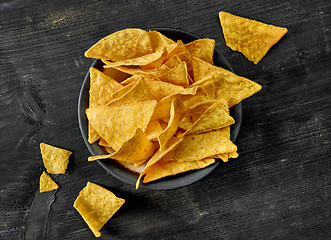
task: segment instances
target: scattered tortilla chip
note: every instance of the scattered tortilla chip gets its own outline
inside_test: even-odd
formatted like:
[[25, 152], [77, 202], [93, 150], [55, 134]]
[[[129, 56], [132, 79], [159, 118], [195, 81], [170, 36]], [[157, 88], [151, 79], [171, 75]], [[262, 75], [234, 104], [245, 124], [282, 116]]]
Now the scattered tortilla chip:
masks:
[[190, 53], [192, 57], [196, 57], [205, 61], [211, 64], [213, 64], [213, 59], [215, 44], [215, 40], [211, 39], [198, 39], [194, 41], [185, 45], [187, 49]]
[[222, 26], [224, 38], [225, 38], [226, 44], [229, 47], [234, 51], [238, 51], [242, 53], [248, 60], [252, 61], [256, 64], [264, 57], [271, 47], [275, 44], [286, 34], [288, 30], [286, 28], [274, 26], [253, 20], [236, 16], [232, 14], [225, 12], [220, 11], [219, 15], [220, 21]]
[[[192, 61], [194, 68], [194, 78], [196, 82], [190, 86], [198, 86], [204, 90], [212, 99], [216, 99], [223, 98], [227, 100], [230, 108], [238, 103], [254, 94], [262, 89], [261, 85], [258, 84], [246, 78], [237, 75], [231, 72], [220, 67], [217, 67], [197, 58], [193, 58]], [[210, 78], [207, 76], [211, 76]]]
[[103, 59], [111, 61], [121, 61], [126, 59], [130, 59], [140, 57], [148, 54], [153, 53], [153, 50], [148, 32], [140, 29], [126, 29], [124, 30], [118, 31], [105, 37], [92, 46], [92, 47], [85, 52], [85, 56], [91, 58]]
[[126, 162], [129, 163], [134, 163], [143, 161], [143, 162], [150, 158], [155, 152], [156, 151], [156, 147], [154, 143], [150, 141], [144, 133], [138, 128], [132, 138], [131, 138], [124, 142], [120, 149], [112, 154], [106, 155], [99, 155], [93, 156], [88, 158], [89, 161], [92, 161], [100, 159], [104, 159], [108, 158]]
[[222, 153], [234, 152], [237, 151], [237, 147], [231, 141], [227, 135], [226, 128], [220, 129], [203, 133], [190, 135], [184, 137], [183, 140], [175, 150], [175, 160], [180, 162], [187, 161], [195, 161], [216, 155]]
[[77, 210], [89, 227], [95, 236], [96, 238], [101, 236], [100, 230], [108, 221], [121, 207], [125, 203], [124, 199], [116, 197], [112, 192], [94, 183], [88, 182], [86, 187], [81, 191], [75, 201], [73, 207]]
[[40, 148], [42, 157], [44, 164], [45, 167], [48, 173], [55, 174], [65, 174], [69, 160], [69, 158], [72, 153], [70, 151], [56, 147], [44, 143], [40, 143]]
[[105, 106], [99, 106], [94, 108], [90, 108], [86, 109], [86, 114], [89, 121], [96, 130], [100, 135], [115, 151], [119, 150], [123, 143], [129, 139], [134, 135], [136, 129], [139, 128], [144, 132], [147, 127], [155, 108], [157, 102], [154, 100], [137, 103], [127, 104], [120, 106], [113, 107]]
[[59, 188], [58, 184], [45, 172], [43, 172], [40, 178], [40, 193], [51, 191], [52, 191]]
[[147, 183], [168, 176], [174, 175], [185, 172], [198, 169], [204, 168], [216, 162], [214, 158], [206, 158], [198, 161], [183, 162], [171, 161], [166, 161], [162, 159], [150, 167], [148, 171], [147, 170], [146, 175], [143, 180], [143, 183]]

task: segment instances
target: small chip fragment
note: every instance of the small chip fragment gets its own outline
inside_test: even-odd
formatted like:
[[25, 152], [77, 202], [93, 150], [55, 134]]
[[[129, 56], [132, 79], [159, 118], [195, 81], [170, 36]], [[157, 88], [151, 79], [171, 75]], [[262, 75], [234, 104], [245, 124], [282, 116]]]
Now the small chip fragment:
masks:
[[52, 191], [59, 188], [58, 184], [45, 172], [43, 172], [40, 178], [40, 193], [51, 191]]

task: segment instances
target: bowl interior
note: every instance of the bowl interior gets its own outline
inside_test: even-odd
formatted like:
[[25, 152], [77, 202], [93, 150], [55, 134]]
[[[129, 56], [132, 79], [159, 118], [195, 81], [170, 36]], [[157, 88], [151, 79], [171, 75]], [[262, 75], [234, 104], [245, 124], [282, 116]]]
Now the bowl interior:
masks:
[[[210, 173], [219, 165], [221, 160], [217, 160], [215, 163], [205, 168], [167, 177], [150, 183], [143, 184], [141, 181], [140, 188], [156, 190], [166, 190], [179, 188], [194, 183]], [[90, 74], [89, 71], [86, 75], [80, 91], [78, 105], [78, 117], [80, 129], [85, 143], [89, 151], [93, 155], [107, 154], [102, 147], [101, 147], [96, 143], [90, 144], [88, 141], [88, 122], [84, 111], [88, 108], [89, 96], [89, 92]], [[108, 172], [116, 178], [122, 181], [134, 186], [138, 178], [138, 174], [131, 171], [123, 167], [115, 161], [107, 159], [105, 160], [97, 160], [98, 163]], [[163, 34], [174, 41], [181, 40], [185, 43], [188, 43], [200, 38], [200, 37], [182, 30], [169, 28], [155, 28], [150, 30], [156, 30]], [[231, 140], [235, 142], [240, 129], [242, 118], [242, 104], [240, 103], [230, 109], [230, 115], [235, 119], [235, 123], [231, 127]], [[214, 56], [214, 65], [219, 66], [232, 71], [232, 69], [230, 65], [223, 55], [215, 47]], [[95, 60], [91, 66], [98, 69], [102, 69], [103, 63], [99, 60]]]

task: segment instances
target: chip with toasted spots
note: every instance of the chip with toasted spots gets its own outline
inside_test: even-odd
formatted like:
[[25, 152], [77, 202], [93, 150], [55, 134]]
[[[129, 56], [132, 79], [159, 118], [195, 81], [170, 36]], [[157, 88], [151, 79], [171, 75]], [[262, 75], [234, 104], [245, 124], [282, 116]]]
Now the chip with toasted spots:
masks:
[[69, 160], [69, 158], [72, 153], [70, 151], [53, 146], [48, 144], [42, 143], [40, 143], [40, 148], [43, 161], [45, 167], [48, 173], [55, 174], [65, 174]]
[[103, 59], [111, 61], [120, 61], [140, 57], [149, 54], [153, 53], [153, 50], [149, 35], [147, 31], [139, 29], [125, 29], [116, 32], [105, 37], [92, 46], [92, 47], [85, 52], [85, 56], [91, 58]]
[[283, 27], [279, 27], [249, 19], [241, 17], [226, 12], [220, 11], [219, 16], [226, 44], [229, 47], [234, 51], [238, 51], [242, 53], [246, 58], [256, 64], [263, 58], [273, 45], [277, 43], [287, 32], [287, 29]]
[[194, 41], [185, 45], [187, 50], [189, 51], [192, 57], [196, 57], [205, 61], [209, 63], [213, 64], [213, 59], [215, 44], [215, 40], [211, 39], [198, 39]]
[[89, 227], [95, 236], [96, 238], [101, 236], [100, 230], [109, 220], [121, 207], [125, 203], [124, 199], [116, 197], [116, 195], [110, 191], [94, 183], [88, 182], [85, 188], [80, 191], [79, 195], [76, 199], [73, 206], [77, 210]]

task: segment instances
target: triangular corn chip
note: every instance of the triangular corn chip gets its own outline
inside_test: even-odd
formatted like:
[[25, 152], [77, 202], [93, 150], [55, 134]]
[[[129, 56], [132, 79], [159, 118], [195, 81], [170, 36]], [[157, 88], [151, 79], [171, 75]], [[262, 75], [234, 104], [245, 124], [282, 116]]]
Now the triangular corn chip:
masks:
[[174, 68], [168, 71], [161, 76], [160, 75], [160, 80], [177, 85], [181, 86], [186, 87], [190, 84], [189, 83], [187, 68], [186, 62], [182, 62]]
[[150, 101], [140, 102], [138, 103], [126, 104], [114, 107], [104, 106], [99, 106], [94, 108], [90, 108], [86, 109], [86, 114], [89, 121], [96, 130], [100, 135], [115, 151], [119, 150], [123, 143], [129, 139], [134, 135], [136, 129], [139, 128], [144, 132], [150, 120], [157, 102], [154, 100]]
[[59, 188], [58, 184], [45, 172], [43, 172], [40, 178], [40, 193], [45, 192], [51, 191]]
[[176, 42], [168, 38], [159, 32], [157, 31], [149, 31], [148, 33], [150, 37], [152, 48], [153, 46], [154, 51], [157, 51], [165, 47], [169, 53], [176, 45]]
[[220, 129], [216, 130], [198, 134], [189, 135], [184, 137], [183, 140], [175, 150], [175, 160], [180, 162], [187, 161], [195, 161], [222, 153], [225, 153], [237, 151], [237, 147], [230, 140], [227, 133], [227, 127]]
[[227, 100], [230, 108], [245, 99], [249, 97], [255, 93], [261, 90], [262, 86], [246, 78], [237, 75], [231, 72], [220, 67], [215, 66], [208, 63], [202, 60], [197, 58], [193, 58], [192, 62], [194, 67], [194, 71], [195, 83], [190, 86], [199, 86], [210, 98], [215, 99], [223, 98]]
[[118, 31], [105, 37], [92, 46], [92, 47], [85, 52], [85, 56], [91, 58], [103, 59], [111, 61], [118, 61], [140, 57], [148, 54], [153, 53], [153, 50], [148, 32], [140, 29], [126, 29], [124, 30]]
[[108, 221], [121, 207], [125, 203], [124, 199], [116, 197], [112, 192], [94, 183], [88, 182], [86, 187], [81, 191], [75, 201], [73, 207], [77, 210], [89, 227], [95, 236], [96, 238], [101, 236], [100, 230]]
[[158, 141], [160, 146], [160, 150], [164, 150], [163, 149], [168, 141], [173, 137], [177, 130], [179, 126], [180, 121], [183, 117], [185, 113], [184, 108], [182, 104], [179, 99], [180, 98], [174, 98], [174, 99], [171, 104], [170, 117], [170, 119], [167, 127], [158, 137]]
[[223, 109], [224, 103], [220, 102], [217, 101], [208, 108], [202, 115], [190, 128], [187, 132], [187, 134], [192, 134], [205, 132], [218, 129], [234, 124], [235, 120], [231, 117], [227, 111]]
[[106, 155], [98, 155], [91, 157], [88, 158], [89, 161], [92, 161], [100, 159], [104, 159], [108, 158], [126, 162], [128, 163], [143, 162], [150, 158], [155, 152], [156, 151], [156, 147], [154, 143], [150, 141], [144, 133], [138, 128], [132, 138], [124, 142], [120, 149], [112, 154]]
[[198, 39], [192, 42], [185, 45], [187, 49], [190, 53], [192, 57], [196, 57], [205, 61], [209, 63], [213, 64], [213, 59], [215, 44], [215, 40], [205, 38], [207, 39]]
[[146, 173], [146, 175], [143, 180], [143, 183], [147, 183], [153, 181], [154, 181], [163, 177], [174, 175], [185, 172], [198, 169], [204, 168], [214, 163], [216, 159], [212, 158], [207, 158], [200, 160], [196, 161], [184, 162], [170, 161], [166, 161], [162, 159], [150, 167]]
[[[90, 69], [90, 79], [89, 102], [89, 107], [93, 107], [107, 104], [109, 102], [112, 100], [111, 94], [116, 91], [124, 87], [119, 83], [98, 70], [92, 67]], [[89, 123], [88, 139], [89, 143], [93, 143], [99, 139], [100, 138], [99, 134], [95, 131], [91, 125]]]
[[234, 51], [238, 51], [247, 57], [248, 60], [252, 61], [256, 64], [264, 57], [271, 47], [279, 41], [287, 32], [286, 28], [274, 26], [249, 19], [240, 17], [226, 12], [220, 12], [219, 16], [222, 27], [226, 45]]
[[40, 143], [40, 148], [42, 157], [44, 164], [45, 167], [48, 173], [55, 174], [65, 174], [69, 160], [69, 158], [72, 153], [70, 151], [56, 147], [44, 143]]

